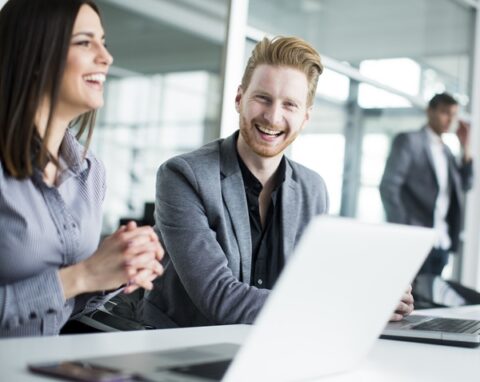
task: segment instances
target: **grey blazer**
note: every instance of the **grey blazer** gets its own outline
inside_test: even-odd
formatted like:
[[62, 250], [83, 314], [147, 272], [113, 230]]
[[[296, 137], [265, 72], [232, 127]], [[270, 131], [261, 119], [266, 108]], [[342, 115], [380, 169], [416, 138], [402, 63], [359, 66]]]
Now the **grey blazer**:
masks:
[[[162, 165], [158, 172], [155, 214], [156, 230], [166, 250], [164, 275], [155, 280], [154, 289], [146, 295], [144, 303], [144, 319], [146, 323], [159, 327], [252, 323], [269, 294], [268, 290], [257, 288], [251, 285], [251, 259], [252, 253], [249, 217], [243, 181], [235, 148], [238, 131], [230, 137], [215, 141], [191, 153], [175, 157]], [[282, 191], [282, 206], [283, 216], [282, 227], [284, 238], [284, 256], [289, 257], [311, 217], [328, 212], [328, 197], [324, 182], [318, 174], [292, 161], [287, 159], [286, 176]]]
[[[418, 131], [402, 133], [395, 137], [380, 186], [380, 193], [387, 217], [388, 222], [429, 227], [433, 227], [434, 221], [434, 214], [436, 199], [439, 191], [428, 137], [427, 126]], [[472, 162], [464, 163], [458, 165], [451, 151], [445, 145], [445, 151], [448, 157], [449, 179], [452, 191], [447, 220], [449, 227], [449, 233], [452, 243], [451, 250], [455, 251], [458, 246], [459, 234], [461, 226], [461, 213], [464, 196], [464, 192], [471, 188], [473, 179], [472, 172]]]

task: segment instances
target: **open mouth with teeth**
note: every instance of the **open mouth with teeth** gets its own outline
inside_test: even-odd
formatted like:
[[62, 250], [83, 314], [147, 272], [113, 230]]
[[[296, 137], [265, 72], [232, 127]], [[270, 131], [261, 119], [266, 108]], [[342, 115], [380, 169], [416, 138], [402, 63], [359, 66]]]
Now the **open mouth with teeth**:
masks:
[[269, 137], [278, 137], [282, 135], [283, 133], [282, 131], [274, 130], [268, 128], [257, 123], [255, 123], [254, 126], [262, 135], [265, 135]]
[[97, 87], [102, 87], [103, 83], [105, 82], [106, 78], [105, 74], [99, 73], [95, 73], [97, 74], [90, 74], [83, 77], [83, 78], [89, 85], [93, 85]]

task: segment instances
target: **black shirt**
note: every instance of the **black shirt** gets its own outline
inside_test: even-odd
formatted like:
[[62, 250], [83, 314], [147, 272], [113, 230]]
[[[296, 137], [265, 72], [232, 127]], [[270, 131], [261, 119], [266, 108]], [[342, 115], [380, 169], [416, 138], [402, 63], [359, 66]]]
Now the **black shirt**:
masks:
[[285, 179], [286, 163], [285, 157], [283, 157], [276, 172], [276, 185], [272, 192], [270, 202], [265, 220], [265, 226], [262, 228], [260, 216], [259, 203], [259, 196], [263, 187], [259, 180], [251, 173], [238, 154], [237, 154], [244, 184], [249, 213], [252, 247], [252, 263], [251, 284], [259, 288], [272, 289], [284, 265], [283, 244], [281, 196], [282, 192], [282, 185]]

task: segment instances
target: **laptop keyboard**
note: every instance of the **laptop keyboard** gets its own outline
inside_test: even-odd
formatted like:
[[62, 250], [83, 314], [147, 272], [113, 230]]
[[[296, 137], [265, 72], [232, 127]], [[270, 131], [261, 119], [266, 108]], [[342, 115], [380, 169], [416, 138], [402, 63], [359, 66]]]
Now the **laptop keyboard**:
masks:
[[459, 319], [436, 318], [414, 326], [413, 325], [412, 329], [417, 330], [440, 331], [444, 332], [459, 333], [475, 333], [480, 331], [480, 321]]

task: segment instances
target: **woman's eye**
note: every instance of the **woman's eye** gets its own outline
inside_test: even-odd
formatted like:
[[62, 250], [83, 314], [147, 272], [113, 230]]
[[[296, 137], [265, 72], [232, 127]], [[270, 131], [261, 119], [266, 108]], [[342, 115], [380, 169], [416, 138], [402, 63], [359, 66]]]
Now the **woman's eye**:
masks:
[[75, 43], [75, 45], [88, 47], [90, 45], [90, 41], [86, 40], [81, 40], [83, 41], [79, 41]]

